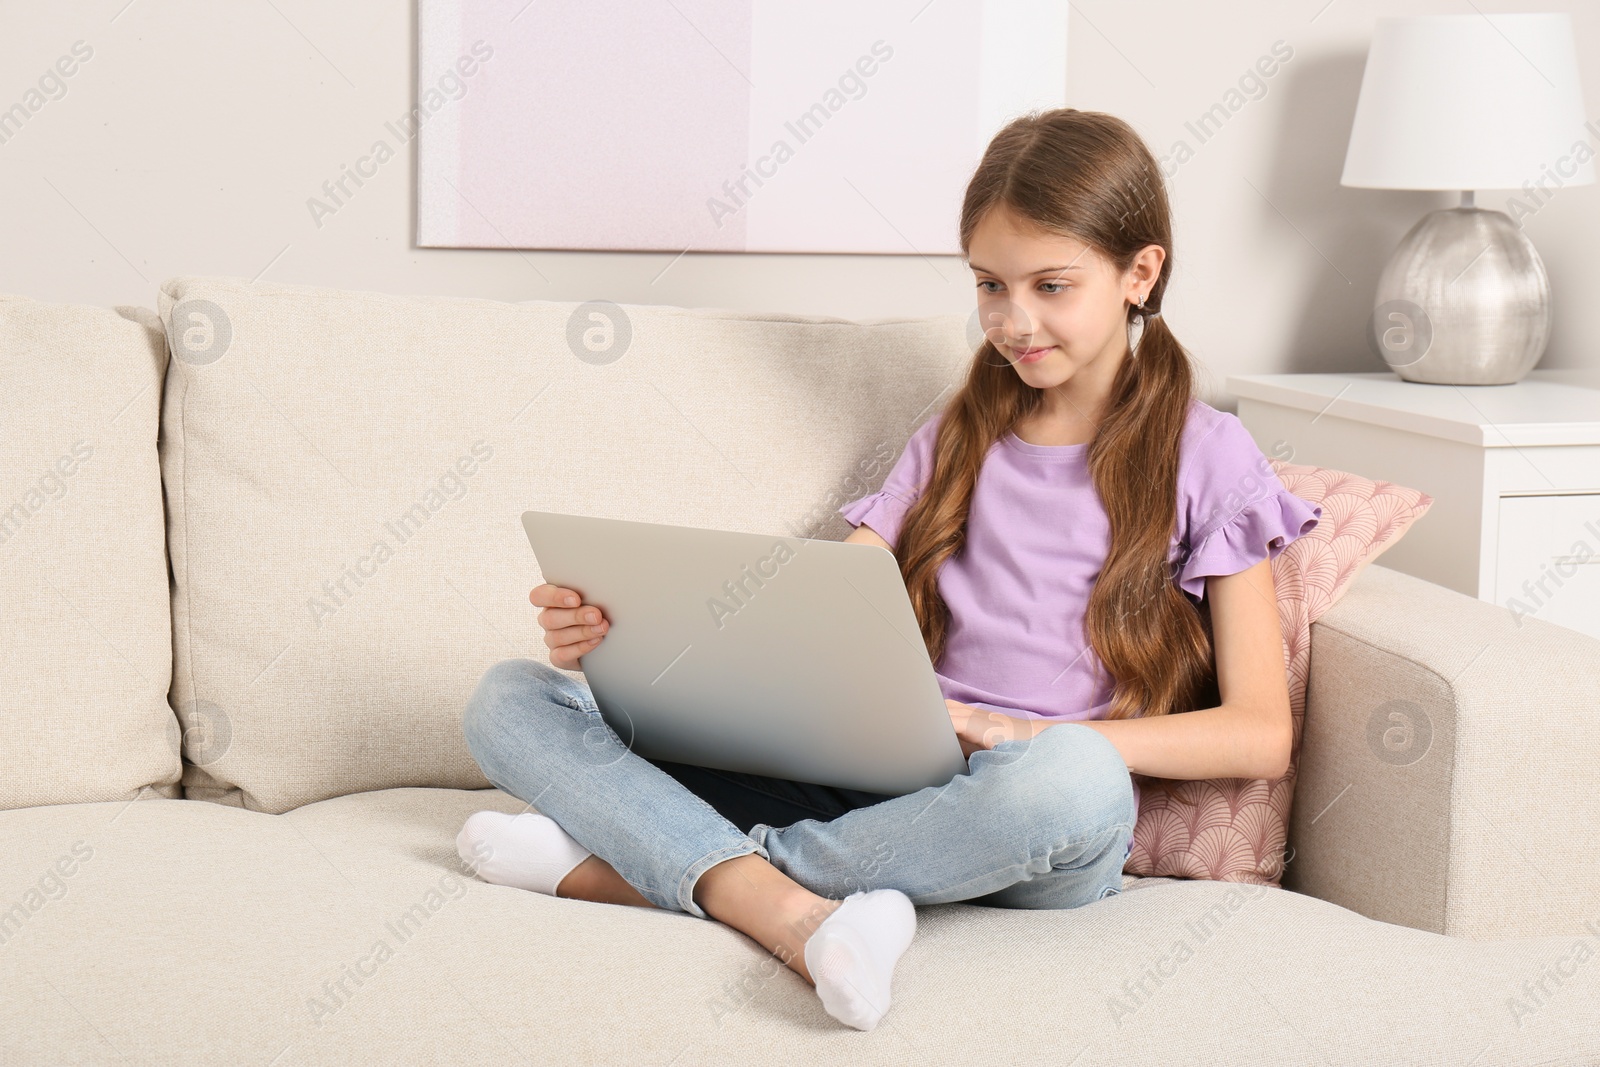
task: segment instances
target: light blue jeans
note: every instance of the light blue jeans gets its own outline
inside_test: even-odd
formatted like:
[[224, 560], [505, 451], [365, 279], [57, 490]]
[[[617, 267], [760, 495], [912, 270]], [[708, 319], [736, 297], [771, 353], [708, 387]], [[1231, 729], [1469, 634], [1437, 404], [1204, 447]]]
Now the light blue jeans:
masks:
[[732, 857], [756, 853], [813, 893], [835, 900], [864, 889], [895, 888], [919, 905], [959, 901], [1010, 908], [1074, 908], [1121, 892], [1122, 865], [1131, 847], [1134, 803], [1130, 773], [1119, 752], [1100, 732], [1077, 723], [1057, 723], [1031, 739], [1008, 740], [969, 756], [967, 771], [946, 783], [850, 810], [828, 820], [805, 818], [780, 828], [757, 822], [747, 833], [658, 765], [630, 750], [601, 716], [588, 685], [535, 659], [507, 659], [488, 668], [465, 705], [464, 734], [471, 753], [489, 782], [549, 817], [658, 907], [708, 918], [692, 896], [696, 881], [706, 870]]

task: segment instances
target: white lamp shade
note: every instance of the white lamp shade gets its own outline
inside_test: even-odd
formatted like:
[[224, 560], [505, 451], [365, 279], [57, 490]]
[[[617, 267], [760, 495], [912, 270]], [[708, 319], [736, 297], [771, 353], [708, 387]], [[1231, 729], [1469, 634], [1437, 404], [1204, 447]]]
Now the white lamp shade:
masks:
[[1566, 12], [1387, 17], [1377, 21], [1367, 60], [1340, 184], [1376, 188], [1448, 190], [1517, 189], [1545, 178], [1547, 186], [1594, 183], [1596, 174], [1588, 145], [1572, 20]]

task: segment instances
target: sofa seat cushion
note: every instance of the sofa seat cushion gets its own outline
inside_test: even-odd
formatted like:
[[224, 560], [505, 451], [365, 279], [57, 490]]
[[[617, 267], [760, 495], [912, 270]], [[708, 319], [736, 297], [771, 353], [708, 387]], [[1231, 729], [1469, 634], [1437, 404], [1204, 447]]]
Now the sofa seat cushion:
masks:
[[472, 810], [523, 811], [521, 802], [496, 790], [401, 788], [340, 796], [279, 815], [181, 799], [54, 806], [0, 812], [0, 848], [8, 859], [0, 889], [0, 1016], [28, 1024], [0, 1028], [0, 1062], [183, 1062], [303, 1064], [486, 1063], [725, 1063], [767, 1048], [778, 1062], [968, 1064], [976, 1062], [1314, 1064], [1591, 1062], [1600, 1055], [1600, 964], [1591, 963], [1594, 938], [1575, 918], [1570, 936], [1479, 943], [1393, 926], [1282, 888], [1200, 880], [1128, 879], [1124, 893], [1073, 911], [1015, 911], [956, 904], [919, 908], [919, 932], [896, 972], [893, 1009], [877, 1031], [858, 1034], [828, 1018], [811, 988], [739, 932], [680, 913], [563, 900], [484, 883], [467, 874], [455, 852], [454, 835]]

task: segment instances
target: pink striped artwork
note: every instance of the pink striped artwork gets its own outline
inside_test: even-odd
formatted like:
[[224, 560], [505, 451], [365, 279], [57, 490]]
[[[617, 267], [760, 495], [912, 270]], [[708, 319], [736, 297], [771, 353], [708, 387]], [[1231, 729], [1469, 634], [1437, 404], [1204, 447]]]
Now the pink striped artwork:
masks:
[[678, 0], [664, 5], [605, 0], [420, 0], [416, 139], [418, 146], [418, 244], [425, 247], [958, 255], [956, 225], [964, 186], [990, 137], [1016, 114], [1064, 104], [1067, 5], [1043, 0], [885, 0], [875, 3], [758, 4], [753, 0]]

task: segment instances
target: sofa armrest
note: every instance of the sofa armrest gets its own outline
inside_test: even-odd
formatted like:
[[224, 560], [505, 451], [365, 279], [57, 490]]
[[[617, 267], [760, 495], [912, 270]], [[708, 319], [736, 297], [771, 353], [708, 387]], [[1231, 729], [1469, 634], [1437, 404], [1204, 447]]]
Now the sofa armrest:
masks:
[[1311, 627], [1310, 673], [1289, 836], [1292, 850], [1282, 885], [1390, 923], [1473, 939], [1591, 933], [1584, 921], [1600, 922], [1595, 856], [1600, 855], [1600, 736], [1600, 639], [1511, 611], [1374, 563], [1363, 570], [1341, 600]]

